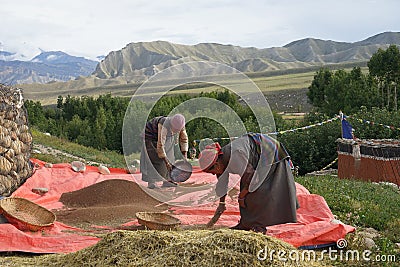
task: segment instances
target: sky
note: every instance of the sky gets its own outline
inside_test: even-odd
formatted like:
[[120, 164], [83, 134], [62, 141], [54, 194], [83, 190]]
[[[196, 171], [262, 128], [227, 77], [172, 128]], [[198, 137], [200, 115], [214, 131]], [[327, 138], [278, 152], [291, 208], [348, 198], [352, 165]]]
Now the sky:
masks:
[[133, 42], [146, 42], [160, 40], [181, 44], [216, 43], [259, 48], [281, 47], [293, 41], [308, 38], [313, 38], [343, 42], [354, 42], [363, 40], [376, 34], [389, 31], [400, 32], [400, 1], [396, 0], [276, 0], [203, 0], [199, 1], [189, 0], [78, 0], [0, 0], [0, 50], [22, 53], [29, 59], [41, 51], [63, 51], [71, 55], [93, 58], [97, 56], [106, 56], [109, 52], [119, 50]]

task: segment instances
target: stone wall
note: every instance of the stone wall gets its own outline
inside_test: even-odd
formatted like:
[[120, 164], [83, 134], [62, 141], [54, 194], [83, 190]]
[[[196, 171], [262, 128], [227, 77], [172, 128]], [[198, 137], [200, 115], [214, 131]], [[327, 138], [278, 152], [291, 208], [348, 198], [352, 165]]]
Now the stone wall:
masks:
[[396, 184], [400, 186], [400, 140], [362, 140], [338, 139], [338, 178], [354, 178], [374, 182], [388, 182]]
[[9, 196], [13, 192], [33, 174], [34, 166], [30, 160], [30, 156], [32, 145], [32, 136], [29, 128], [28, 117], [24, 104], [23, 95], [20, 89], [0, 84], [0, 196]]

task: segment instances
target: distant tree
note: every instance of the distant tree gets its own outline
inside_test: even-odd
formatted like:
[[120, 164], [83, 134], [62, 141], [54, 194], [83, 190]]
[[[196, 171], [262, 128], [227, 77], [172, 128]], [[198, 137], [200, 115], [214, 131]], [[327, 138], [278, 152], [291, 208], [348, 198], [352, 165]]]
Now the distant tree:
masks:
[[81, 134], [81, 130], [84, 128], [84, 124], [81, 118], [77, 115], [73, 115], [72, 119], [66, 123], [66, 127], [65, 128], [68, 139], [72, 141], [76, 141]]
[[24, 105], [28, 113], [28, 119], [30, 124], [32, 125], [36, 125], [45, 123], [46, 119], [43, 108], [40, 102], [38, 101], [35, 102], [31, 100], [26, 100], [24, 103]]
[[346, 96], [346, 92], [348, 89], [347, 85], [348, 81], [348, 73], [343, 70], [338, 70], [332, 74], [331, 83], [326, 86], [325, 91], [325, 102], [321, 109], [324, 113], [330, 116], [338, 114], [340, 110], [344, 112], [344, 105]]
[[63, 104], [63, 98], [60, 94], [60, 96], [58, 96], [57, 101], [57, 108], [60, 109], [62, 108]]
[[321, 112], [330, 116], [337, 114], [340, 110], [347, 114], [351, 114], [357, 111], [362, 105], [370, 109], [379, 104], [379, 93], [375, 81], [367, 75], [363, 74], [359, 67], [355, 67], [349, 73], [344, 70], [337, 70], [335, 73], [327, 69], [321, 69], [316, 73], [307, 93], [309, 99], [317, 111]]
[[105, 134], [107, 124], [107, 120], [106, 113], [103, 107], [101, 106], [100, 106], [96, 113], [96, 118], [93, 127], [93, 135], [92, 137], [94, 142], [93, 142], [92, 146], [93, 146], [100, 149], [106, 148], [106, 144], [107, 142]]
[[380, 100], [379, 90], [375, 81], [367, 74], [363, 74], [360, 67], [354, 67], [350, 73], [348, 73], [344, 84], [344, 94], [340, 100], [343, 101], [341, 108], [342, 111], [348, 114], [352, 114], [358, 112], [361, 107], [367, 107], [368, 111], [375, 107], [379, 106]]
[[326, 93], [333, 79], [333, 74], [329, 69], [325, 68], [321, 68], [321, 69], [317, 71], [307, 93], [307, 95], [311, 103], [314, 107], [319, 108], [323, 108], [327, 103], [327, 97]]
[[[340, 123], [337, 119], [336, 121], [302, 131], [289, 132], [278, 136], [278, 138], [285, 146], [289, 153], [294, 164], [299, 167], [299, 173], [302, 175], [306, 173], [322, 169], [330, 163], [337, 157], [337, 153], [336, 149], [337, 145], [336, 141], [340, 136]], [[314, 124], [330, 118], [324, 114], [309, 112], [300, 123], [303, 126]]]
[[369, 72], [372, 77], [378, 81], [382, 97], [383, 98], [386, 93], [386, 105], [383, 103], [385, 102], [382, 98], [382, 107], [386, 106], [385, 107], [390, 110], [398, 110], [398, 89], [397, 89], [400, 78], [400, 55], [399, 48], [395, 45], [390, 45], [387, 50], [380, 49], [373, 55], [368, 63]]

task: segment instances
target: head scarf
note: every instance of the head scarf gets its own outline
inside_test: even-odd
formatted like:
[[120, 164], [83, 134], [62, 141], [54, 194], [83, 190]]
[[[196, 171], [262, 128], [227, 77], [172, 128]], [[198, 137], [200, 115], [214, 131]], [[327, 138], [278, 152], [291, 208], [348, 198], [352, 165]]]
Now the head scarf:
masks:
[[222, 150], [221, 152], [221, 147], [219, 143], [215, 143], [205, 147], [205, 149], [200, 153], [199, 158], [199, 162], [200, 168], [204, 171], [205, 171], [215, 164], [217, 160], [219, 155], [223, 154]]
[[177, 132], [181, 131], [185, 126], [185, 117], [181, 114], [177, 114], [170, 117], [170, 123], [172, 131]]

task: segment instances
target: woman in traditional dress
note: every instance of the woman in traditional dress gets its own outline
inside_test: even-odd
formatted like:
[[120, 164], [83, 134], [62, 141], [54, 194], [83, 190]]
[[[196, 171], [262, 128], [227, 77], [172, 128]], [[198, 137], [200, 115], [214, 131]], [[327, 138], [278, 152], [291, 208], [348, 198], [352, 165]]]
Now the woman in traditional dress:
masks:
[[253, 133], [248, 133], [234, 140], [222, 148], [217, 142], [207, 147], [199, 154], [199, 164], [203, 171], [217, 175], [218, 180], [215, 188], [219, 201], [219, 205], [214, 216], [207, 225], [212, 226], [218, 219], [225, 209], [225, 198], [228, 191], [228, 185], [231, 174], [239, 174], [240, 178], [240, 192], [238, 198], [241, 218], [238, 224], [231, 228], [239, 230], [250, 230], [265, 233], [267, 226], [279, 224], [296, 222], [296, 210], [298, 207], [294, 178], [291, 171], [290, 158], [284, 147], [276, 140], [266, 135]]
[[141, 155], [141, 161], [140, 170], [142, 174], [142, 180], [148, 183], [148, 188], [153, 189], [157, 187], [156, 182], [163, 181], [162, 187], [176, 186], [169, 176], [172, 166], [175, 161], [174, 148], [175, 143], [179, 143], [180, 150], [184, 158], [187, 159], [188, 143], [188, 137], [185, 128], [185, 117], [179, 113], [170, 117], [162, 116], [156, 117], [146, 123], [144, 134], [144, 140]]

